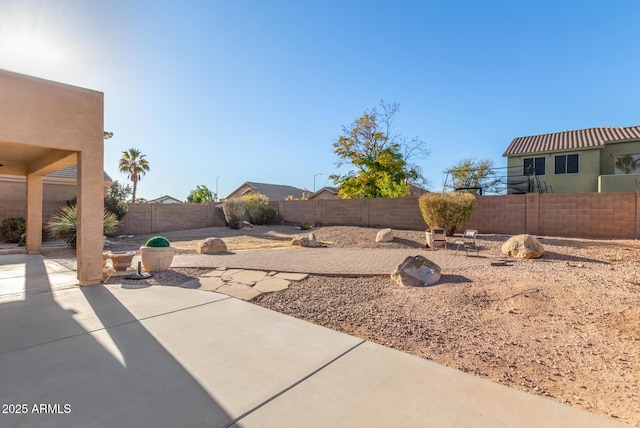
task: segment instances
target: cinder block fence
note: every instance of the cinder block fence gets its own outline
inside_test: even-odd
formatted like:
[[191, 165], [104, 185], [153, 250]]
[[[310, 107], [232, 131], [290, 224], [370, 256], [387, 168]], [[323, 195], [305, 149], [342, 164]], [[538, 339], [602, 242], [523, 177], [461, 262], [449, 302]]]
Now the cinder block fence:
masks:
[[[478, 196], [471, 219], [460, 228], [478, 229], [482, 233], [517, 234], [525, 233], [540, 235], [575, 237], [632, 239], [640, 237], [640, 192], [621, 192], [613, 193], [539, 194], [488, 196]], [[309, 223], [319, 225], [351, 225], [371, 227], [385, 227], [420, 230], [427, 227], [420, 213], [417, 197], [392, 199], [313, 200], [307, 201], [278, 201], [277, 206], [281, 221], [294, 224]]]
[[[540, 235], [613, 239], [640, 239], [640, 191], [637, 192], [505, 195], [477, 197], [476, 206], [469, 221], [460, 228], [478, 229], [482, 233], [516, 234], [525, 233]], [[280, 222], [287, 224], [348, 225], [371, 227], [389, 227], [399, 229], [423, 230], [427, 227], [421, 215], [417, 198], [398, 198], [394, 199], [354, 199], [346, 200], [332, 199], [316, 200], [272, 201], [271, 205], [278, 209]], [[118, 234], [137, 234], [220, 226], [225, 226], [224, 218], [219, 207], [212, 203], [202, 204], [129, 204], [129, 210], [118, 230]], [[24, 216], [24, 204], [13, 204], [9, 201], [0, 201], [0, 212], [4, 217], [15, 216]], [[46, 205], [45, 219], [57, 209], [58, 205]]]

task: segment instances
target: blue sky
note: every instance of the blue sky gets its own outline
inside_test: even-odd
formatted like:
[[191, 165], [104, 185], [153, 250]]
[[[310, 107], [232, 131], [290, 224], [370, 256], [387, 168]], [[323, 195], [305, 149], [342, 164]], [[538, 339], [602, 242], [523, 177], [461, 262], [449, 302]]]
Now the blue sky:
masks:
[[215, 190], [217, 176], [219, 194], [222, 198], [246, 181], [291, 185], [312, 190], [320, 187], [331, 184], [327, 176], [336, 172], [332, 143], [341, 133], [341, 129], [381, 100], [401, 104], [395, 127], [407, 137], [420, 137], [432, 152], [420, 164], [434, 191], [442, 188], [445, 170], [464, 158], [491, 158], [498, 167], [507, 165], [502, 153], [514, 137], [593, 127], [640, 125], [640, 31], [636, 24], [640, 17], [640, 2], [633, 0], [601, 1], [270, 1], [0, 0], [0, 68], [105, 92], [105, 130], [114, 131], [114, 138], [105, 142], [105, 170], [116, 180], [127, 181], [116, 169], [122, 151], [134, 146], [146, 154], [152, 169], [139, 184], [139, 196], [151, 199], [167, 194], [183, 200], [199, 184]]

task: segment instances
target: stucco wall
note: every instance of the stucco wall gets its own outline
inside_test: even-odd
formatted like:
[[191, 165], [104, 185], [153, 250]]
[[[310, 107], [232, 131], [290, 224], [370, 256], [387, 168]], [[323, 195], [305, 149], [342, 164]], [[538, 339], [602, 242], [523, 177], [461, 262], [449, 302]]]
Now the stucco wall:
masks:
[[634, 154], [640, 154], [640, 142], [629, 142], [627, 143], [622, 143], [608, 144], [601, 150], [600, 167], [600, 171], [601, 175], [607, 175], [614, 174], [615, 155]]
[[[598, 178], [600, 174], [600, 149], [587, 150], [560, 152], [548, 154], [534, 154], [522, 156], [513, 156], [508, 158], [508, 170], [511, 175], [521, 175], [525, 158], [545, 157], [545, 175], [538, 176], [540, 180], [544, 182], [553, 189], [553, 193], [565, 193], [598, 192]], [[579, 174], [555, 174], [554, 169], [555, 155], [579, 154]]]

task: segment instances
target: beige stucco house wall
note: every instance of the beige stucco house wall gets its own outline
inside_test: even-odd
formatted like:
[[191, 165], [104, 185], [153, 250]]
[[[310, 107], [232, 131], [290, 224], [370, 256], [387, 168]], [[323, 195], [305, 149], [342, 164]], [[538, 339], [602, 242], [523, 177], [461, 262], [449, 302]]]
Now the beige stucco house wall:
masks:
[[103, 93], [0, 70], [0, 160], [0, 174], [26, 177], [27, 221], [26, 249], [29, 254], [39, 253], [42, 246], [43, 200], [43, 176], [77, 163], [78, 209], [77, 244], [78, 278], [80, 285], [99, 284], [102, 278], [102, 228], [103, 206], [103, 138], [104, 134], [103, 113]]

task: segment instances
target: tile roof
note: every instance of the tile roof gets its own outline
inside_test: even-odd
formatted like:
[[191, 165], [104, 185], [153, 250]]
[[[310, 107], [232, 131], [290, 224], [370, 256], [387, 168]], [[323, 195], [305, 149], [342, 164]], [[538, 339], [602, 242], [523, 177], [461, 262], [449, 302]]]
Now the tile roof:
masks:
[[640, 139], [640, 126], [633, 126], [629, 127], [601, 127], [539, 135], [514, 138], [502, 156], [509, 156], [523, 154], [585, 149], [598, 147], [609, 143]]
[[301, 197], [304, 190], [293, 186], [253, 182], [247, 182], [231, 193], [233, 194], [244, 186], [249, 186], [253, 191], [267, 196], [270, 201], [282, 200], [291, 195], [297, 198]]
[[[59, 170], [49, 174], [47, 174], [48, 177], [65, 178], [77, 179], [77, 164], [74, 165], [70, 166]], [[104, 181], [112, 181], [111, 177], [104, 170]]]

